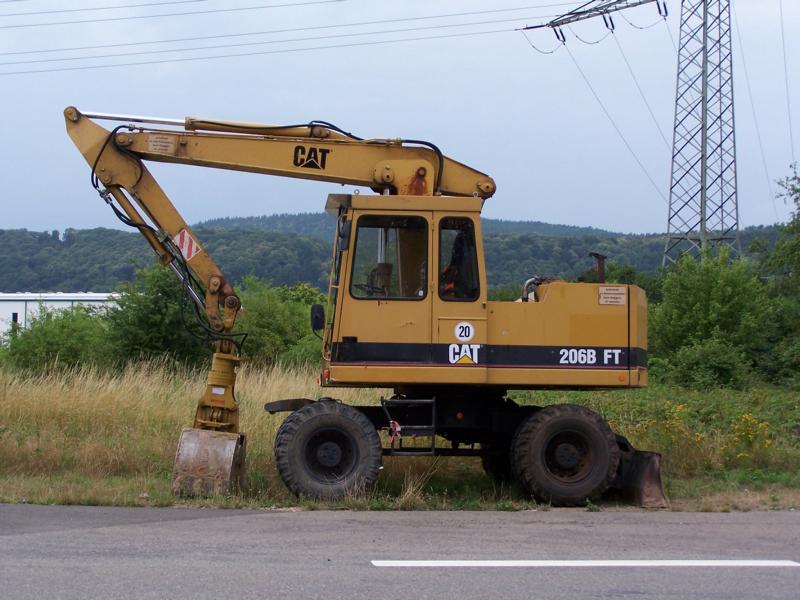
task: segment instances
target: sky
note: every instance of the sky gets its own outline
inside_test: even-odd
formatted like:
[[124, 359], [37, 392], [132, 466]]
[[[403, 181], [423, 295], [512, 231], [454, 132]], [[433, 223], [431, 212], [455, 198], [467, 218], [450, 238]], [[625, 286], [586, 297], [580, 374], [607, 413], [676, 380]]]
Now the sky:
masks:
[[[484, 217], [520, 220], [535, 220], [640, 233], [665, 231], [671, 154], [636, 87], [638, 82], [661, 130], [671, 142], [677, 58], [667, 27], [678, 40], [680, 0], [666, 0], [670, 13], [665, 25], [652, 4], [632, 9], [615, 19], [617, 45], [599, 20], [581, 22], [568, 29], [565, 49], [548, 29], [529, 32], [530, 45], [518, 27], [541, 23], [579, 4], [555, 0], [459, 0], [316, 0], [173, 0], [77, 0], [72, 4], [46, 0], [0, 0], [0, 141], [0, 170], [3, 186], [1, 229], [60, 230], [67, 228], [122, 227], [90, 186], [89, 169], [65, 133], [62, 110], [72, 104], [83, 111], [179, 118], [186, 116], [280, 124], [325, 120], [363, 137], [400, 137], [432, 141], [449, 156], [493, 176], [499, 191], [485, 204]], [[789, 175], [793, 154], [800, 152], [800, 1], [783, 0], [790, 111], [787, 102], [778, 0], [732, 0], [740, 35], [733, 31], [740, 224], [745, 226], [785, 221], [791, 211], [774, 182]], [[189, 224], [216, 217], [322, 211], [328, 193], [342, 193], [339, 185], [190, 167], [150, 163], [149, 167]], [[575, 66], [579, 66], [641, 164], [637, 164]], [[115, 47], [73, 50], [69, 48], [110, 45]], [[633, 68], [636, 83], [628, 71], [623, 54]], [[179, 43], [164, 40], [203, 38]]]

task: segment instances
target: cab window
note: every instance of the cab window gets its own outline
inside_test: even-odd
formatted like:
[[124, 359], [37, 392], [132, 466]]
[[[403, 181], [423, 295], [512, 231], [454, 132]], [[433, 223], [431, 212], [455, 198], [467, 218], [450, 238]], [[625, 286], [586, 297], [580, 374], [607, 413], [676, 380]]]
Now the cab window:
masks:
[[423, 299], [427, 294], [428, 225], [424, 218], [415, 216], [365, 215], [358, 218], [350, 290], [351, 296], [360, 299], [383, 299], [416, 300]]
[[440, 220], [439, 285], [439, 294], [441, 299], [447, 301], [473, 301], [479, 299], [480, 291], [474, 224], [471, 219], [463, 217], [447, 217]]

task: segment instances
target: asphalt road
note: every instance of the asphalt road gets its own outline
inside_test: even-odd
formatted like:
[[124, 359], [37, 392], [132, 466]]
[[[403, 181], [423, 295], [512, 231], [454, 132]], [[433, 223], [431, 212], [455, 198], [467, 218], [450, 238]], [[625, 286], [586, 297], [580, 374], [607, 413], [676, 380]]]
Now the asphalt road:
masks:
[[[800, 599], [800, 512], [751, 513], [593, 512], [560, 509], [511, 513], [471, 512], [295, 512], [0, 505], [0, 596], [4, 598], [345, 598], [349, 599], [550, 598], [653, 598]], [[385, 560], [661, 561], [674, 560], [797, 561], [755, 566], [738, 566], [734, 563], [708, 565], [616, 562], [580, 566], [570, 563], [526, 563], [522, 566], [430, 566], [375, 566], [372, 561]]]

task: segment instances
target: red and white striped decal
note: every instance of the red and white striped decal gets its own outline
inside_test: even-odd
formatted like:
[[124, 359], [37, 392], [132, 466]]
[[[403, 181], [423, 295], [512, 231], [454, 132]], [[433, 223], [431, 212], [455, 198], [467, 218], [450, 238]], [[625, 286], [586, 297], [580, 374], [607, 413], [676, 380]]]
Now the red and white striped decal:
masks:
[[173, 241], [180, 250], [182, 254], [187, 261], [191, 259], [203, 249], [200, 246], [197, 242], [186, 229], [182, 229], [173, 239]]

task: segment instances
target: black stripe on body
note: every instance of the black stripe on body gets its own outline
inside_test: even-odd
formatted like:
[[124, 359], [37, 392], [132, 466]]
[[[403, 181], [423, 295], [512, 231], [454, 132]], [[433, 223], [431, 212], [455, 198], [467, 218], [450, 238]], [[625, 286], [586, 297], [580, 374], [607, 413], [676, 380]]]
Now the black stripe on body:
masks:
[[[501, 368], [537, 368], [624, 369], [647, 367], [647, 351], [640, 348], [612, 347], [528, 346], [516, 345], [484, 345], [479, 345], [477, 364], [459, 364], [458, 366], [471, 366]], [[333, 343], [332, 363], [356, 365], [383, 364], [394, 364], [406, 366], [451, 366], [451, 344], [348, 342]], [[580, 351], [586, 352], [591, 357], [593, 351], [594, 361], [576, 362], [565, 361]], [[471, 344], [454, 344], [459, 347]]]

